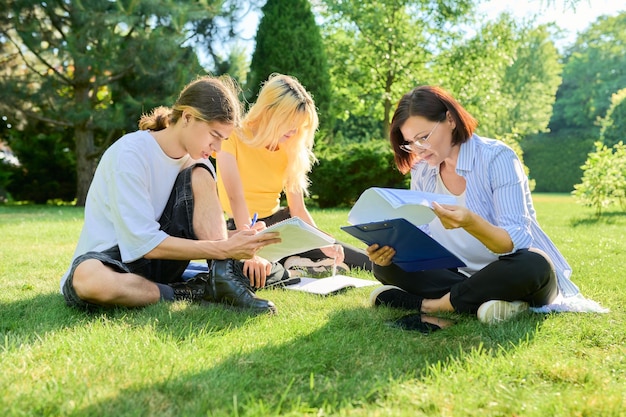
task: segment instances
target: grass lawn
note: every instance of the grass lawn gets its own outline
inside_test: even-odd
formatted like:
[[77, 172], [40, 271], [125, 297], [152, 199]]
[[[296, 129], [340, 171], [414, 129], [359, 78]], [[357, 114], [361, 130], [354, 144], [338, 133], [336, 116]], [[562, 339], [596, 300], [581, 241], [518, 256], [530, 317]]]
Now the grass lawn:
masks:
[[[367, 303], [370, 288], [360, 288], [326, 298], [293, 291], [265, 290], [259, 294], [276, 302], [279, 315], [251, 317], [216, 305], [206, 306], [182, 302], [163, 303], [142, 309], [120, 309], [91, 314], [67, 308], [59, 292], [59, 278], [67, 268], [82, 225], [82, 209], [74, 207], [28, 206], [0, 206], [0, 408], [2, 416], [267, 416], [622, 416], [626, 415], [626, 294], [624, 281], [626, 213], [609, 212], [597, 221], [592, 210], [577, 205], [568, 195], [539, 194], [534, 196], [540, 223], [573, 266], [574, 280], [585, 295], [612, 310], [607, 314], [564, 313], [547, 315], [528, 313], [498, 326], [481, 325], [474, 317], [450, 314], [457, 325], [429, 336], [388, 328], [383, 322], [406, 313], [388, 308], [371, 309]], [[360, 244], [338, 228], [346, 224], [347, 210], [320, 210], [312, 212], [320, 226], [344, 241]], [[371, 275], [361, 272], [356, 276], [373, 279]]]

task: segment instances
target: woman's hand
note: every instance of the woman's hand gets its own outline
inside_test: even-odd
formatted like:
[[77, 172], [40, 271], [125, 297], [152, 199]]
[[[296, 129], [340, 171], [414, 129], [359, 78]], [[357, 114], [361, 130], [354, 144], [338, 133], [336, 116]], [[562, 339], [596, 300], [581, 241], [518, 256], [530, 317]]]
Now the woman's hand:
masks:
[[243, 226], [242, 226], [241, 230], [254, 230], [258, 232], [259, 232], [267, 228], [266, 223], [263, 221], [256, 221], [253, 225], [249, 225], [247, 224]]
[[514, 249], [514, 245], [508, 232], [503, 228], [493, 225], [477, 214], [462, 206], [439, 204], [433, 201], [433, 209], [443, 225], [446, 229], [451, 229], [462, 228], [471, 235], [477, 239], [491, 251], [498, 254], [503, 254], [508, 253]]
[[334, 259], [336, 263], [341, 263], [344, 261], [345, 257], [344, 251], [342, 246], [337, 244], [335, 245], [329, 246], [320, 248], [320, 249], [328, 258], [332, 258]]
[[252, 257], [254, 258], [244, 261], [243, 272], [250, 280], [250, 285], [254, 288], [261, 288], [265, 286], [266, 278], [271, 272], [272, 264], [267, 260], [257, 256]]
[[436, 202], [433, 202], [433, 209], [435, 213], [440, 220], [445, 229], [450, 229], [463, 228], [467, 227], [472, 223], [473, 213], [465, 207], [454, 205], [440, 204]]
[[381, 266], [388, 266], [392, 264], [392, 259], [396, 252], [394, 249], [388, 246], [379, 247], [379, 244], [373, 244], [366, 249], [369, 259], [375, 264]]

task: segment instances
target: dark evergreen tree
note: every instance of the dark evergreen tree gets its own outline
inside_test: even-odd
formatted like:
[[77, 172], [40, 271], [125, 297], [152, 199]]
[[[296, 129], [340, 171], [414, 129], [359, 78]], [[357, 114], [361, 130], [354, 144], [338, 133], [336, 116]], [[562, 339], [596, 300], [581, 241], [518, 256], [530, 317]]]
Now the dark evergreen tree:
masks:
[[[52, 141], [62, 143], [46, 145], [46, 149], [68, 149], [75, 155], [71, 160], [76, 166], [76, 204], [83, 204], [100, 155], [108, 145], [126, 131], [136, 128], [139, 115], [157, 105], [170, 105], [182, 87], [196, 76], [207, 73], [199, 64], [191, 43], [211, 40], [218, 30], [215, 19], [219, 17], [225, 0], [210, 0], [199, 2], [175, 0], [106, 1], [96, 0], [71, 0], [42, 2], [33, 0], [10, 1], [0, 12], [0, 89], [3, 93], [0, 110], [19, 133], [32, 132], [33, 125]], [[15, 150], [28, 149], [27, 144], [9, 143]], [[14, 134], [8, 139], [21, 140], [28, 135]], [[39, 172], [46, 167], [37, 165], [29, 170]]]
[[253, 54], [246, 88], [247, 98], [251, 103], [255, 100], [261, 85], [274, 72], [290, 75], [298, 79], [307, 90], [312, 94], [319, 112], [321, 129], [331, 129], [330, 120], [331, 89], [326, 56], [319, 28], [316, 23], [308, 0], [268, 0], [262, 9], [263, 15], [259, 24], [256, 37], [256, 46]]

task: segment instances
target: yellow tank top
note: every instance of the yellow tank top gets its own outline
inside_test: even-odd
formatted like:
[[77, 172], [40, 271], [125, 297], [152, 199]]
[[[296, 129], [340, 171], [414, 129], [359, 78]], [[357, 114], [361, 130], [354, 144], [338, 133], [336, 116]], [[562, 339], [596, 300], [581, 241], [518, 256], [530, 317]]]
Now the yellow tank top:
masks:
[[[253, 148], [243, 143], [234, 131], [227, 141], [223, 141], [221, 148], [222, 152], [228, 152], [235, 157], [242, 182], [244, 194], [250, 217], [256, 212], [260, 218], [268, 217], [280, 209], [280, 197], [283, 190], [283, 185], [287, 164], [287, 155], [283, 148], [276, 151], [270, 151], [265, 148]], [[218, 184], [218, 192], [221, 204], [227, 215], [232, 217], [232, 211], [225, 187], [221, 179], [220, 167], [218, 162], [217, 166]]]

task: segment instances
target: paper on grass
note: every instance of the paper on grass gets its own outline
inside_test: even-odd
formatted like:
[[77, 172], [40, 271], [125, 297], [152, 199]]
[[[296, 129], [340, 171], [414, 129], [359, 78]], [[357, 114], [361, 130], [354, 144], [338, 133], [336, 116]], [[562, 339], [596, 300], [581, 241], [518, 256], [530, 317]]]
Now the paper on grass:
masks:
[[380, 285], [381, 282], [351, 277], [343, 275], [336, 275], [329, 277], [316, 279], [302, 276], [300, 282], [290, 285], [284, 287], [287, 289], [301, 291], [321, 295], [330, 295], [335, 294], [345, 289], [369, 286]]
[[354, 225], [398, 218], [403, 218], [417, 226], [429, 223], [436, 217], [432, 207], [432, 202], [453, 205], [457, 204], [456, 199], [452, 196], [406, 189], [399, 189], [372, 187], [362, 193], [348, 215], [348, 222]]
[[283, 221], [274, 224], [258, 233], [279, 232], [280, 234], [281, 242], [263, 247], [256, 254], [272, 262], [277, 261], [288, 256], [331, 245], [335, 243], [335, 239], [331, 236], [315, 227], [310, 225], [297, 217], [292, 217]]

